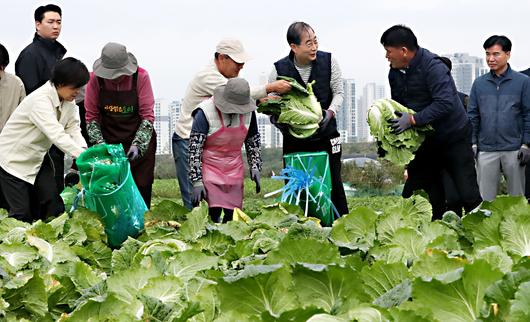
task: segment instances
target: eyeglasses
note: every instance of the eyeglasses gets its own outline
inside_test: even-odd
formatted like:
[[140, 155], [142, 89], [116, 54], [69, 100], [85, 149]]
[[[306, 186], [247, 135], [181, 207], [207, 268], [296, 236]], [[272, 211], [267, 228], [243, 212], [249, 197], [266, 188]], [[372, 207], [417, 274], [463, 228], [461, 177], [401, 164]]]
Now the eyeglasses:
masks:
[[[310, 49], [314, 47], [318, 47], [318, 41], [316, 38], [313, 40], [309, 40], [303, 44], [306, 48]], [[302, 44], [300, 45], [301, 46], [303, 45]]]

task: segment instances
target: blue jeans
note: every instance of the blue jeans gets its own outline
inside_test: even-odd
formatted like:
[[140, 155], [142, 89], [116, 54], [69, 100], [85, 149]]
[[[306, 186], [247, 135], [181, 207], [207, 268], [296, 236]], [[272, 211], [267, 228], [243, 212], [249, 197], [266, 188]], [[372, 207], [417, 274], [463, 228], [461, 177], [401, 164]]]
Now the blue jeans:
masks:
[[189, 164], [188, 160], [189, 150], [189, 139], [184, 139], [179, 136], [175, 133], [173, 133], [172, 142], [172, 150], [175, 162], [177, 179], [178, 181], [184, 206], [189, 209], [192, 209], [191, 197], [192, 191], [192, 185], [189, 179]]

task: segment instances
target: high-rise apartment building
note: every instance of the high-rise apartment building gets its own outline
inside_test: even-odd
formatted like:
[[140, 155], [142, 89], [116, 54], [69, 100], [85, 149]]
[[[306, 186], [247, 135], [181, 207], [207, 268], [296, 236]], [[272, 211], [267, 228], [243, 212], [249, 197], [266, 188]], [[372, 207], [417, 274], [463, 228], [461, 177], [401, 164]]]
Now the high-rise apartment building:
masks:
[[156, 154], [167, 154], [171, 153], [171, 136], [174, 128], [171, 125], [171, 115], [169, 106], [168, 102], [164, 99], [156, 99], [154, 109], [155, 115], [154, 128], [157, 134], [157, 143]]
[[342, 105], [338, 112], [336, 116], [338, 129], [344, 143], [351, 142], [355, 142], [357, 135], [357, 126], [356, 119], [357, 121], [356, 100], [356, 87], [354, 79], [343, 79], [344, 97]]
[[386, 97], [384, 85], [379, 85], [375, 83], [367, 83], [363, 88], [363, 92], [362, 96], [358, 99], [359, 105], [357, 112], [357, 136], [359, 142], [368, 142], [373, 140], [370, 134], [369, 126], [367, 120], [367, 115], [368, 109], [375, 100]]
[[452, 68], [451, 73], [458, 91], [462, 92], [469, 95], [473, 83], [475, 79], [484, 74], [488, 72], [488, 68], [485, 67], [484, 59], [475, 56], [471, 56], [466, 53], [455, 53], [451, 54], [443, 55], [450, 59], [452, 63]]

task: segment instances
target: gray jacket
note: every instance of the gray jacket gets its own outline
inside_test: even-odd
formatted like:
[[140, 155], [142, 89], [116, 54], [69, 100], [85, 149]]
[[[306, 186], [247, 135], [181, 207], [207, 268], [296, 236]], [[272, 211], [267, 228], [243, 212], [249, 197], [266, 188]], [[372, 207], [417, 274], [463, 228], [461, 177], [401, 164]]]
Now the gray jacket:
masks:
[[471, 90], [468, 109], [468, 113], [473, 129], [472, 143], [478, 145], [479, 151], [491, 152], [496, 151], [514, 151], [519, 149], [523, 143], [530, 143], [530, 78], [521, 73], [514, 71], [508, 66], [507, 71], [499, 77], [490, 72], [477, 78], [474, 82]]

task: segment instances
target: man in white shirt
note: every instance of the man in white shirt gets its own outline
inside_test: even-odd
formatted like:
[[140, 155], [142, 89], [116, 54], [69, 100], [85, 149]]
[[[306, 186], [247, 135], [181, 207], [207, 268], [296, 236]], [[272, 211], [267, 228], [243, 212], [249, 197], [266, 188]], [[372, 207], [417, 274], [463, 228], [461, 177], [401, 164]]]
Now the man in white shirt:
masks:
[[[189, 177], [188, 149], [189, 141], [193, 120], [191, 113], [201, 102], [213, 96], [214, 89], [227, 83], [228, 79], [238, 77], [240, 71], [246, 62], [250, 59], [243, 46], [239, 40], [231, 38], [222, 39], [217, 45], [213, 61], [196, 74], [188, 86], [182, 105], [179, 117], [172, 140], [173, 154], [176, 167], [176, 172], [184, 205], [187, 209], [192, 209], [191, 196], [192, 186]], [[283, 80], [252, 88], [251, 89], [251, 95], [253, 99], [258, 99], [266, 97], [268, 93], [274, 92], [282, 94], [288, 92], [291, 88], [288, 82]]]

